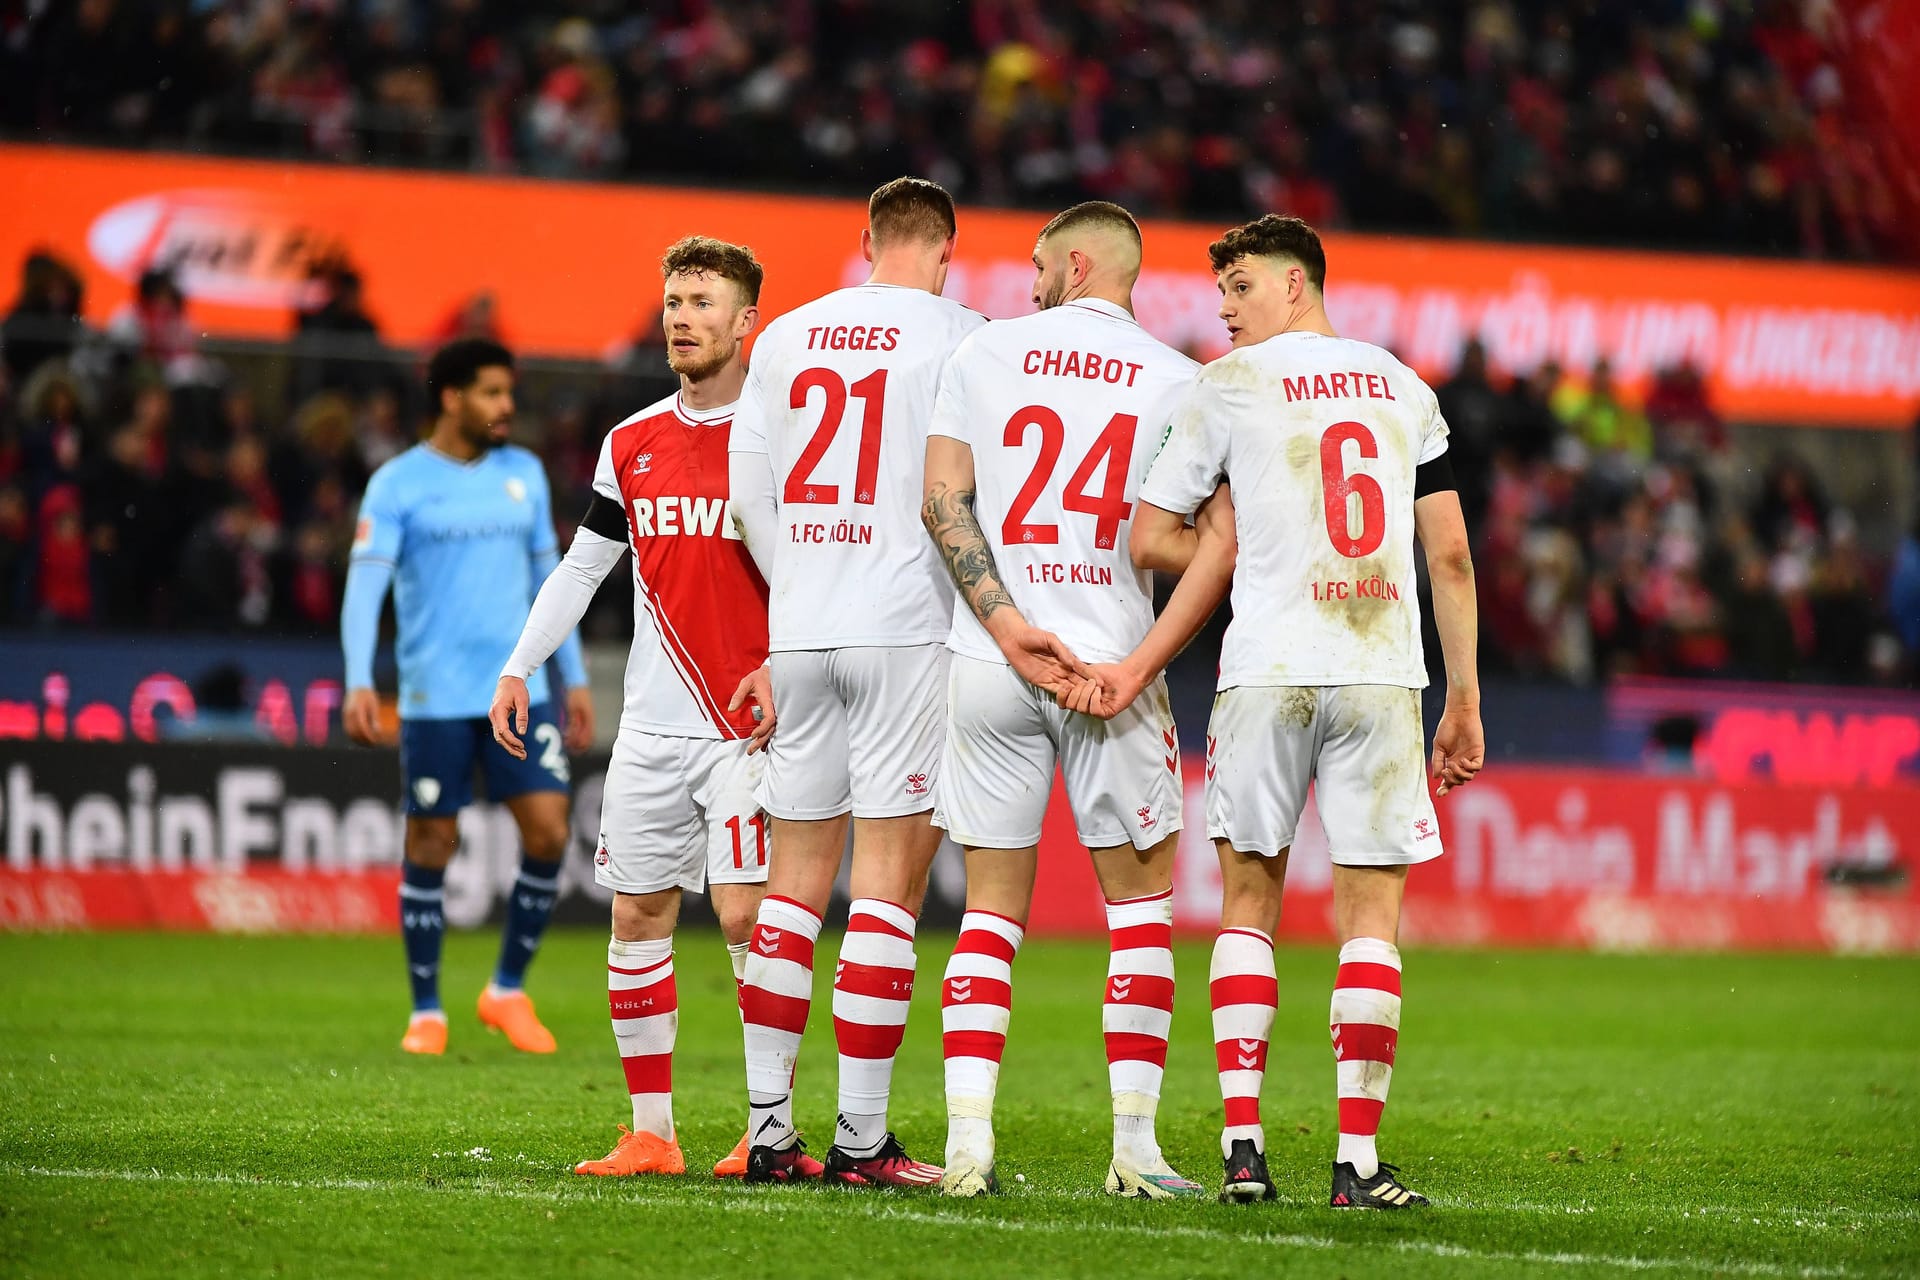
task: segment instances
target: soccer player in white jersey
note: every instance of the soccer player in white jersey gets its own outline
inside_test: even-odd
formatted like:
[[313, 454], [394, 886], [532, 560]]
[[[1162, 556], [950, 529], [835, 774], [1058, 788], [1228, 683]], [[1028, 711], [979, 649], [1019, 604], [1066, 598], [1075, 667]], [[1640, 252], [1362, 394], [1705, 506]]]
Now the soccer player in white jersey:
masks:
[[[1203, 370], [1176, 414], [1168, 440], [1143, 484], [1131, 540], [1134, 562], [1194, 578], [1189, 609], [1170, 609], [1127, 662], [1098, 671], [1108, 709], [1124, 705], [1196, 631], [1230, 571], [1233, 618], [1225, 637], [1208, 743], [1207, 823], [1221, 862], [1225, 902], [1210, 971], [1216, 1050], [1225, 1109], [1225, 1199], [1271, 1199], [1258, 1100], [1278, 994], [1272, 952], [1289, 846], [1311, 781], [1330, 848], [1339, 961], [1331, 1005], [1339, 1135], [1330, 1196], [1334, 1207], [1400, 1208], [1426, 1204], [1377, 1159], [1376, 1137], [1396, 1055], [1401, 1009], [1400, 910], [1408, 866], [1438, 857], [1443, 847], [1424, 772], [1443, 794], [1470, 781], [1485, 762], [1476, 668], [1477, 616], [1468, 539], [1446, 452], [1448, 431], [1429, 387], [1383, 348], [1336, 336], [1324, 310], [1325, 255], [1316, 232], [1299, 219], [1269, 215], [1231, 231], [1209, 247], [1233, 350]], [[1420, 690], [1427, 684], [1413, 555], [1416, 538], [1426, 559], [1449, 688], [1428, 761], [1423, 750]], [[1226, 481], [1235, 513], [1229, 534], [1186, 528], [1184, 517]]]
[[1143, 261], [1139, 227], [1123, 207], [1096, 200], [1063, 211], [1042, 229], [1034, 250], [1036, 315], [992, 322], [961, 343], [943, 376], [927, 447], [925, 519], [960, 591], [952, 625], [948, 736], [935, 822], [966, 850], [968, 906], [942, 991], [949, 1131], [943, 1187], [950, 1195], [975, 1196], [994, 1189], [992, 1108], [1010, 1014], [1011, 967], [1031, 905], [1040, 837], [1056, 763], [1061, 767], [1079, 841], [1088, 849], [1105, 897], [1111, 948], [1103, 1014], [1114, 1123], [1108, 1193], [1154, 1199], [1199, 1195], [1202, 1188], [1171, 1170], [1156, 1141], [1155, 1122], [1172, 1011], [1171, 888], [1183, 798], [1177, 735], [1163, 682], [1109, 722], [1062, 709], [1052, 692], [1013, 669], [999, 636], [1033, 626], [1056, 635], [1079, 659], [1112, 662], [1128, 655], [1154, 622], [1150, 577], [1128, 560], [1128, 531], [1139, 482], [1175, 406], [1199, 366], [1144, 331], [1132, 315], [1132, 290]]
[[[727, 459], [729, 432], [745, 373], [741, 344], [757, 323], [762, 270], [747, 248], [692, 236], [670, 247], [662, 262], [669, 365], [680, 375], [680, 391], [617, 424], [603, 442], [593, 484], [594, 498], [560, 567], [548, 578], [499, 680], [490, 713], [495, 738], [511, 753], [524, 756], [528, 677], [575, 625], [600, 584], [630, 549], [634, 558], [635, 612], [622, 718], [605, 785], [595, 879], [614, 892], [607, 964], [611, 1019], [630, 1097], [633, 1122], [608, 1157], [579, 1163], [575, 1172], [592, 1175], [679, 1174], [686, 1170], [672, 1114], [672, 1059], [679, 1017], [672, 944], [683, 890], [708, 890], [739, 980], [767, 872], [766, 822], [753, 795], [764, 757], [754, 754], [774, 725], [764, 674], [767, 587], [733, 528], [728, 510]], [[713, 1171], [720, 1177], [745, 1173], [745, 1138]]]
[[810, 1005], [814, 946], [853, 824], [852, 903], [836, 972], [832, 1010], [839, 1056], [839, 1114], [825, 1175], [851, 1185], [929, 1185], [941, 1169], [911, 1159], [886, 1125], [891, 1078], [914, 984], [916, 920], [939, 835], [929, 822], [943, 736], [951, 587], [917, 520], [926, 430], [940, 369], [956, 344], [985, 320], [941, 295], [957, 234], [952, 198], [934, 182], [902, 177], [874, 191], [860, 245], [873, 267], [868, 281], [804, 304], [769, 325], [757, 344], [730, 449], [734, 508], [746, 541], [770, 582], [770, 671], [781, 727], [770, 743], [760, 798], [773, 823], [773, 862], [744, 977], [752, 1181], [791, 1181], [804, 1160], [792, 1116], [791, 1076]]

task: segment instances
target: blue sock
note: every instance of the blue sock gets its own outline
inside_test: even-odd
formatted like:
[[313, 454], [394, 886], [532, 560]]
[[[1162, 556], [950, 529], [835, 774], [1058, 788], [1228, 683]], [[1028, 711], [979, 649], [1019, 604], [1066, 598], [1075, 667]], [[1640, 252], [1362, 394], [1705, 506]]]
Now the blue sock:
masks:
[[404, 861], [400, 897], [402, 933], [415, 1013], [441, 1011], [438, 980], [445, 925], [443, 906], [445, 869], [431, 869]]
[[522, 987], [526, 971], [538, 949], [558, 894], [560, 863], [536, 861], [523, 853], [520, 871], [509, 895], [501, 949], [492, 985], [501, 990], [517, 990]]

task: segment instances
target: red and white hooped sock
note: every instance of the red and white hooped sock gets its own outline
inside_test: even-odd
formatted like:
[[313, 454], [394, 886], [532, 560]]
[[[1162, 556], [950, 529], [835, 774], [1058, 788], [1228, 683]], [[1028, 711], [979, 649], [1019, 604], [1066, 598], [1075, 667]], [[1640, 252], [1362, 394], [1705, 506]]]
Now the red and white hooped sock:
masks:
[[1110, 940], [1110, 962], [1103, 1006], [1103, 1025], [1115, 1119], [1115, 1155], [1125, 1153], [1141, 1164], [1159, 1161], [1159, 1150], [1153, 1128], [1168, 1048], [1174, 990], [1174, 973], [1171, 946], [1172, 892], [1106, 903]]
[[1232, 1142], [1250, 1138], [1258, 1151], [1265, 1153], [1260, 1107], [1260, 1097], [1277, 1003], [1273, 939], [1263, 931], [1244, 927], [1221, 929], [1213, 949], [1210, 970], [1210, 993], [1218, 1075], [1226, 1115], [1221, 1140], [1223, 1158], [1231, 1153]]
[[821, 917], [800, 902], [770, 895], [762, 902], [749, 946], [740, 993], [750, 1111], [749, 1137], [752, 1144], [785, 1148], [795, 1134], [792, 1117], [792, 1078], [810, 1007], [813, 975], [814, 946], [822, 924]]
[[839, 1059], [838, 1117], [835, 1143], [856, 1157], [876, 1151], [885, 1139], [891, 1079], [911, 1003], [916, 963], [914, 948], [915, 918], [905, 907], [874, 897], [853, 900], [835, 974], [832, 1008]]
[[1361, 937], [1343, 945], [1330, 1009], [1330, 1028], [1336, 1062], [1339, 1131], [1337, 1163], [1352, 1163], [1359, 1178], [1370, 1178], [1378, 1169], [1376, 1138], [1389, 1091], [1401, 1017], [1401, 962], [1397, 947], [1385, 940]]
[[961, 1151], [990, 1160], [993, 1107], [1010, 1018], [1011, 966], [1024, 936], [1024, 927], [1007, 917], [986, 911], [970, 910], [964, 913], [957, 945], [945, 971], [942, 992], [943, 1053], [949, 1125], [948, 1156], [950, 1164]]
[[632, 1105], [633, 1129], [669, 1139], [674, 1137], [672, 1110], [672, 1060], [678, 1024], [677, 992], [672, 961], [672, 939], [640, 941], [611, 940], [608, 949], [608, 980], [610, 1017]]

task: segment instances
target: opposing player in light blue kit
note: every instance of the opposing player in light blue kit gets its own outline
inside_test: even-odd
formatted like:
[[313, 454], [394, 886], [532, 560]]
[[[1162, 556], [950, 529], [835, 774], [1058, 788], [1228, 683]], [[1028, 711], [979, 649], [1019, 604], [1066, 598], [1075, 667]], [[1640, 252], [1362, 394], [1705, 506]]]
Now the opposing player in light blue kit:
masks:
[[402, 931], [412, 988], [413, 1013], [401, 1047], [411, 1053], [443, 1054], [449, 1032], [438, 989], [445, 870], [458, 846], [457, 812], [472, 801], [474, 772], [483, 772], [488, 798], [508, 806], [521, 833], [524, 857], [510, 896], [496, 976], [479, 997], [478, 1017], [524, 1052], [551, 1053], [556, 1045], [522, 986], [550, 915], [569, 831], [569, 750], [582, 750], [593, 741], [592, 709], [578, 636], [569, 636], [556, 653], [567, 688], [565, 733], [554, 715], [544, 670], [528, 678], [531, 706], [526, 758], [518, 761], [494, 741], [487, 719], [489, 690], [518, 639], [532, 599], [559, 559], [547, 480], [534, 454], [506, 443], [513, 410], [513, 359], [504, 346], [465, 339], [442, 348], [429, 363], [428, 392], [438, 414], [428, 439], [380, 467], [366, 489], [357, 525], [341, 620], [347, 691], [342, 720], [351, 739], [371, 746], [384, 738], [371, 672], [382, 605], [390, 583], [394, 585], [398, 633], [400, 744], [407, 820], [401, 898]]

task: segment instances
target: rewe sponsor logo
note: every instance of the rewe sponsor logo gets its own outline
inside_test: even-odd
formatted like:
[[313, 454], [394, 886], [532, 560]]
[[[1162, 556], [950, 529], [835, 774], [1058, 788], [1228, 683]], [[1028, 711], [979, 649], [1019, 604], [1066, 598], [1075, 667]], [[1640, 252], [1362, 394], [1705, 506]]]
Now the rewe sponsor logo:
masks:
[[94, 259], [120, 279], [132, 282], [151, 267], [171, 268], [188, 297], [218, 304], [277, 309], [311, 307], [324, 299], [315, 267], [347, 255], [343, 236], [308, 213], [251, 192], [215, 189], [161, 191], [125, 201], [102, 212], [87, 230], [87, 246]]

